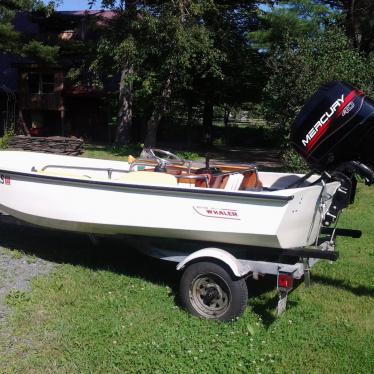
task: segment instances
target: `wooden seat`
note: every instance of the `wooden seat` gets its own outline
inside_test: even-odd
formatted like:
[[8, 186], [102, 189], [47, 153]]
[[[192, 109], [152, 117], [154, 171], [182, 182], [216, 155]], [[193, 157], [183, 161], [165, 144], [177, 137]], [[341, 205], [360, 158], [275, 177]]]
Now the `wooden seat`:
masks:
[[256, 170], [252, 170], [254, 171], [248, 171], [243, 173], [244, 177], [241, 184], [239, 189], [242, 190], [258, 190], [262, 188], [262, 184], [258, 177]]
[[220, 188], [224, 189], [225, 186], [228, 178], [230, 176], [222, 174], [220, 175], [216, 175], [212, 177], [210, 187], [220, 189]]
[[178, 185], [184, 187], [197, 187], [208, 188], [210, 183], [210, 178], [211, 178], [210, 174], [179, 174], [181, 175], [176, 175], [176, 177], [178, 181]]

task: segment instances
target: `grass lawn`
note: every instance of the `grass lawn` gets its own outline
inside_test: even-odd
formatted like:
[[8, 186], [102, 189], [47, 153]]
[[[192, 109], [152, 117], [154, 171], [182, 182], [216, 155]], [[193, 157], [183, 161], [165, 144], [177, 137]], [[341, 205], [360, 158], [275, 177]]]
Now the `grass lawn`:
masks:
[[362, 229], [363, 235], [361, 239], [340, 238], [337, 245], [341, 255], [336, 264], [320, 263], [312, 270], [313, 287], [306, 289], [302, 284], [290, 296], [289, 308], [283, 316], [275, 318], [274, 310], [276, 302], [273, 278], [259, 282], [249, 281], [249, 288], [253, 296], [243, 317], [238, 322], [225, 324], [200, 320], [187, 314], [177, 306], [175, 298], [179, 275], [172, 264], [168, 264], [136, 254], [118, 242], [104, 241], [94, 248], [85, 237], [33, 229], [8, 226], [0, 228], [0, 244], [17, 251], [20, 261], [25, 261], [31, 256], [38, 256], [61, 264], [51, 274], [33, 279], [31, 292], [9, 294], [8, 303], [12, 311], [7, 324], [0, 326], [0, 373], [272, 373], [374, 373], [374, 190], [360, 185], [356, 204], [345, 211], [340, 222], [340, 227]]
[[122, 161], [127, 161], [127, 157], [131, 154], [136, 157], [138, 157], [141, 151], [141, 147], [136, 145], [127, 147], [116, 147], [109, 144], [88, 144], [90, 143], [84, 145], [84, 151], [82, 157], [98, 158], [105, 159], [117, 160]]

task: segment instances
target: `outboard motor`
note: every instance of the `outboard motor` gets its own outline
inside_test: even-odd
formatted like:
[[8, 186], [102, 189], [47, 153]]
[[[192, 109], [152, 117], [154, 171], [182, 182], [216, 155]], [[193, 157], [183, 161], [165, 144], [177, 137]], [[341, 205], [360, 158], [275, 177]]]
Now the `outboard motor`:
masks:
[[374, 101], [363, 95], [362, 91], [357, 90], [351, 85], [337, 81], [333, 81], [321, 87], [304, 106], [292, 126], [290, 140], [294, 148], [305, 160], [313, 170], [321, 173], [325, 179], [341, 181], [341, 187], [334, 196], [334, 200], [323, 224], [328, 225], [332, 223], [341, 209], [353, 202], [356, 184], [355, 174], [359, 175], [364, 179], [366, 184], [370, 185], [374, 183]]

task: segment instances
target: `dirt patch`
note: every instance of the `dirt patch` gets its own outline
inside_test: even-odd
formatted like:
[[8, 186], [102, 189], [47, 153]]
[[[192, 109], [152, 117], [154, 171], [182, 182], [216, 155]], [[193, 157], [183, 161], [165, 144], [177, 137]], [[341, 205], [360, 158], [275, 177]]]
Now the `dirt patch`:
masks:
[[[46, 274], [52, 270], [57, 264], [30, 254], [25, 253], [25, 247], [32, 244], [29, 237], [24, 236], [24, 231], [28, 229], [28, 226], [10, 216], [1, 214], [0, 217], [0, 291], [0, 323], [4, 321], [5, 317], [9, 311], [6, 301], [6, 297], [10, 292], [15, 291], [23, 292], [30, 290], [30, 283], [33, 278], [39, 275]], [[12, 232], [16, 240], [10, 241], [8, 237]], [[24, 245], [19, 245], [21, 243]]]
[[23, 254], [17, 250], [12, 250], [4, 248], [0, 248], [0, 322], [5, 317], [9, 310], [6, 303], [6, 296], [12, 291], [27, 291], [30, 287], [30, 281], [35, 277], [42, 274], [45, 274], [51, 271], [55, 265], [51, 262], [35, 257], [28, 256]]

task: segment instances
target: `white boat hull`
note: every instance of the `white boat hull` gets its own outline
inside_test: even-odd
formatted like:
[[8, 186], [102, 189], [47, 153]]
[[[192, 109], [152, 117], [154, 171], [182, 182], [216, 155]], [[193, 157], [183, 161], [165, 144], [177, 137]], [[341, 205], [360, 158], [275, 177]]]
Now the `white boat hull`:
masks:
[[[228, 192], [214, 189], [169, 187], [165, 186], [136, 185], [118, 182], [115, 178], [108, 180], [105, 173], [84, 180], [73, 175], [66, 176], [44, 175], [31, 172], [32, 168], [37, 169], [43, 164], [65, 165], [104, 165], [108, 168], [121, 168], [128, 171], [129, 165], [125, 163], [32, 153], [4, 151], [0, 153], [0, 174], [3, 182], [0, 186], [0, 209], [5, 212], [21, 220], [40, 226], [70, 231], [108, 235], [134, 235], [175, 238], [278, 248], [293, 248], [307, 246], [314, 243], [319, 233], [322, 217], [331, 199], [321, 207], [322, 186], [318, 184], [299, 188], [262, 192], [248, 192], [244, 191]], [[271, 178], [278, 182], [282, 177], [285, 181], [296, 177], [288, 174], [263, 173], [262, 179]], [[335, 182], [327, 185], [327, 193], [332, 196], [340, 184]]]

